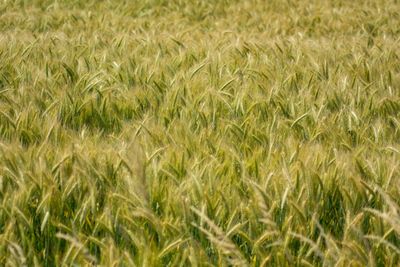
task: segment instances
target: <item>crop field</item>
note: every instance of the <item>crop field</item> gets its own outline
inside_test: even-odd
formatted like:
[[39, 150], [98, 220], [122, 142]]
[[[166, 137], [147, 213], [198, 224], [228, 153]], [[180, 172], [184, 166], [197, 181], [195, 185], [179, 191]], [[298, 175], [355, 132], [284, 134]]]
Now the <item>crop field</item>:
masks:
[[87, 0], [0, 0], [0, 266], [363, 266], [400, 266], [400, 2], [396, 0], [198, 0]]

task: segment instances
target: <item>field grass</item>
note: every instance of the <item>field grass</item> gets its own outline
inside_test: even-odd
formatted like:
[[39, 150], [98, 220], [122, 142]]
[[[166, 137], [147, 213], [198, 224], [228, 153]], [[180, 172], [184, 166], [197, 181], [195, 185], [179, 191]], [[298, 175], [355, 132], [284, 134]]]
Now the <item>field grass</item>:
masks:
[[70, 0], [0, 0], [0, 266], [400, 266], [400, 2], [395, 0], [312, 1], [256, 0], [187, 0], [88, 1]]

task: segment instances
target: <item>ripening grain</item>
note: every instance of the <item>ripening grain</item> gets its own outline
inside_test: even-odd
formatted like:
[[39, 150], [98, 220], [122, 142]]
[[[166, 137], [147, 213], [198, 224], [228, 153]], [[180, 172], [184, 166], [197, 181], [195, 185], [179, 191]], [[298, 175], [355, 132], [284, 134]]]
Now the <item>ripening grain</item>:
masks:
[[400, 4], [397, 0], [311, 1], [215, 0], [193, 1], [167, 0], [103, 1], [2, 0], [0, 4], [0, 265], [9, 266], [379, 266], [399, 266], [400, 260]]

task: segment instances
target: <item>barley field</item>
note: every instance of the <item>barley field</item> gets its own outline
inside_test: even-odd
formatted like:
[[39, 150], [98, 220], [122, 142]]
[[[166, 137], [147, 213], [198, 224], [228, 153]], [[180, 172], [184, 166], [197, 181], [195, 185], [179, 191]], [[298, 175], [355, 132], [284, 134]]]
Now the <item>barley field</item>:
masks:
[[0, 0], [0, 266], [400, 266], [400, 2], [396, 0], [197, 0], [81, 0]]

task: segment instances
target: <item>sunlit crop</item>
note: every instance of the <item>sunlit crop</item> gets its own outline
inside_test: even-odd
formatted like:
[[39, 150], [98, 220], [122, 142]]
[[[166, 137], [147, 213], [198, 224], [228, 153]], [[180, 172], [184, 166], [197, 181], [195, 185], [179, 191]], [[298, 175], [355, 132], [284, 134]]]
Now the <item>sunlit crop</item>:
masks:
[[236, 0], [102, 0], [0, 0], [0, 266], [400, 266], [400, 2], [395, 0], [310, 0]]

